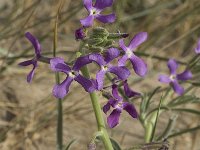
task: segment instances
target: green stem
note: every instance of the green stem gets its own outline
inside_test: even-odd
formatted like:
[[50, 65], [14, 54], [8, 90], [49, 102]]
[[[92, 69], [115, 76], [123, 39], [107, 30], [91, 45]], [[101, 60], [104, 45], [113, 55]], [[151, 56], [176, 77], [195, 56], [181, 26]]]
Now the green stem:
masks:
[[[89, 94], [91, 95], [90, 96], [92, 104], [96, 119], [98, 128], [98, 131], [101, 132], [102, 136], [101, 136], [106, 150], [113, 150], [112, 144], [111, 142], [108, 134], [106, 128], [102, 114], [101, 106], [100, 106], [97, 94], [94, 92]], [[87, 66], [84, 66], [81, 70], [82, 73], [85, 77], [90, 78], [90, 76]]]
[[[57, 120], [57, 150], [62, 150], [63, 148], [63, 112], [62, 99], [58, 99], [57, 104], [57, 115], [58, 113]], [[53, 56], [56, 57], [57, 42], [58, 24], [58, 19], [61, 6], [61, 4], [58, 9], [58, 11], [56, 17], [55, 25], [54, 30], [54, 36], [53, 51]], [[60, 84], [60, 79], [58, 71], [57, 73], [56, 71], [55, 76], [56, 84]]]

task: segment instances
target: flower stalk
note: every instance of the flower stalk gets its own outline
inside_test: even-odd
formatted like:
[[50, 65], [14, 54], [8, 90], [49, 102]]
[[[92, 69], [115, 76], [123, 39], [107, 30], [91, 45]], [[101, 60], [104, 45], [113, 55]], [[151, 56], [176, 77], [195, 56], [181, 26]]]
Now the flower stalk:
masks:
[[[111, 142], [108, 134], [106, 128], [102, 114], [101, 106], [100, 106], [97, 94], [95, 93], [97, 92], [92, 92], [91, 94], [90, 92], [90, 97], [92, 104], [96, 119], [97, 123], [98, 131], [101, 132], [101, 137], [104, 144], [106, 150], [113, 150], [112, 144]], [[85, 65], [81, 70], [81, 71], [83, 75], [84, 76], [88, 78], [90, 78], [90, 75], [87, 67]]]

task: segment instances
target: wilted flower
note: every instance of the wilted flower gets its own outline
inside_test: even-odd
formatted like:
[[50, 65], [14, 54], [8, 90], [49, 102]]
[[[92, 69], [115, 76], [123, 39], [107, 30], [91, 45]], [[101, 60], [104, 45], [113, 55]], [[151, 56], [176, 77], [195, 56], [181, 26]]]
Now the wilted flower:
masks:
[[130, 74], [130, 71], [125, 67], [113, 66], [110, 62], [114, 59], [118, 57], [120, 53], [116, 48], [111, 48], [109, 49], [108, 49], [105, 55], [105, 59], [104, 57], [97, 53], [90, 54], [89, 57], [90, 60], [95, 62], [99, 65], [101, 69], [100, 70], [97, 74], [96, 76], [97, 86], [98, 90], [101, 90], [103, 88], [104, 78], [106, 73], [109, 72], [115, 74], [119, 79], [123, 80], [127, 79]]
[[169, 59], [168, 63], [168, 67], [170, 72], [170, 76], [164, 75], [160, 75], [159, 77], [159, 81], [165, 83], [170, 83], [172, 85], [173, 89], [177, 94], [182, 95], [184, 93], [184, 89], [178, 82], [178, 80], [183, 81], [184, 81], [188, 80], [192, 78], [192, 74], [189, 70], [185, 70], [185, 71], [179, 74], [176, 73], [176, 71], [178, 67], [178, 66], [177, 62], [173, 59]]
[[87, 56], [83, 56], [78, 58], [74, 64], [72, 68], [67, 65], [62, 58], [55, 57], [50, 60], [51, 69], [54, 71], [58, 72], [62, 72], [66, 74], [67, 74], [67, 76], [65, 80], [60, 84], [54, 86], [53, 91], [54, 96], [58, 98], [62, 98], [66, 95], [67, 95], [69, 91], [69, 87], [71, 84], [73, 80], [77, 81], [78, 83], [82, 85], [84, 89], [88, 92], [93, 92], [95, 89], [93, 82], [91, 80], [84, 77], [79, 73], [80, 68], [89, 63], [91, 63], [91, 62], [88, 58], [88, 54]]
[[119, 122], [119, 118], [121, 113], [122, 113], [122, 110], [124, 110], [128, 112], [131, 116], [133, 118], [137, 118], [138, 116], [137, 112], [135, 108], [132, 104], [128, 102], [124, 102], [122, 97], [120, 96], [119, 96], [118, 92], [118, 88], [116, 84], [113, 84], [112, 87], [112, 96], [108, 101], [106, 105], [104, 105], [103, 110], [103, 111], [105, 114], [109, 111], [112, 106], [113, 108], [113, 110], [109, 116], [108, 115], [107, 122], [110, 128], [112, 128], [116, 126]]
[[200, 54], [200, 40], [199, 38], [197, 45], [196, 49], [195, 47], [195, 52], [198, 54]]
[[129, 98], [137, 96], [140, 96], [141, 94], [132, 90], [129, 86], [127, 82], [127, 80], [125, 80], [123, 81], [124, 91], [125, 95]]
[[84, 6], [87, 10], [89, 13], [88, 17], [85, 18], [80, 20], [81, 24], [85, 27], [89, 27], [93, 25], [94, 18], [95, 19], [96, 19], [100, 21], [101, 22], [106, 23], [110, 23], [114, 22], [116, 17], [115, 18], [115, 14], [104, 15], [100, 14], [103, 10], [104, 9], [107, 7], [108, 7], [112, 6], [113, 2], [113, 0], [96, 0], [96, 2], [93, 6], [92, 1], [93, 0], [83, 0]]
[[31, 33], [27, 32], [26, 31], [25, 35], [27, 39], [31, 42], [35, 50], [35, 57], [33, 59], [29, 60], [19, 63], [20, 66], [26, 66], [33, 65], [33, 68], [27, 76], [27, 82], [31, 83], [29, 82], [31, 82], [34, 75], [34, 72], [37, 66], [37, 62], [38, 60], [41, 56], [41, 47], [39, 42]]
[[141, 32], [139, 33], [133, 37], [133, 38], [130, 43], [128, 47], [125, 46], [123, 39], [120, 40], [119, 43], [120, 46], [125, 53], [123, 57], [119, 59], [118, 64], [120, 66], [125, 66], [127, 60], [129, 59], [131, 62], [134, 70], [137, 75], [142, 76], [142, 77], [146, 75], [147, 71], [147, 66], [145, 62], [140, 58], [138, 57], [134, 54], [134, 50], [147, 39], [147, 33], [145, 32]]

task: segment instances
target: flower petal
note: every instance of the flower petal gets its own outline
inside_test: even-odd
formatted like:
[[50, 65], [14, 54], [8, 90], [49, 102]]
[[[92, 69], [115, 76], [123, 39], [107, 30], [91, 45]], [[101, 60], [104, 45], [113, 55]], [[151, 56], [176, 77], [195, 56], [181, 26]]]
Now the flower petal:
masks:
[[34, 47], [36, 56], [39, 57], [40, 56], [41, 48], [40, 44], [37, 38], [34, 37], [30, 32], [26, 32], [25, 35], [27, 39], [31, 42]]
[[131, 62], [134, 70], [136, 74], [142, 77], [144, 77], [146, 75], [147, 71], [147, 66], [145, 62], [140, 58], [135, 55], [132, 55], [132, 57], [130, 59]]
[[90, 54], [89, 57], [90, 60], [96, 62], [99, 66], [103, 66], [107, 63], [104, 61], [103, 55], [102, 57], [101, 55], [97, 53], [92, 53], [94, 54]]
[[80, 20], [81, 24], [85, 27], [89, 27], [93, 25], [94, 17], [93, 15], [89, 15], [89, 16], [85, 18]]
[[60, 72], [64, 72], [64, 73], [68, 74], [69, 71], [71, 71], [71, 69], [64, 61], [64, 59], [57, 57], [53, 58], [50, 60], [50, 66], [53, 71]]
[[94, 85], [92, 81], [86, 78], [81, 75], [79, 75], [77, 76], [73, 79], [82, 85], [82, 86], [85, 90], [85, 91], [90, 93], [94, 91], [95, 89]]
[[187, 70], [184, 71], [184, 72], [177, 75], [177, 79], [180, 80], [184, 81], [187, 80], [191, 79], [192, 78], [192, 74], [191, 71]]
[[196, 49], [195, 47], [195, 52], [198, 54], [200, 54], [200, 40], [199, 38], [197, 45]]
[[109, 102], [107, 102], [107, 104], [103, 106], [103, 111], [106, 115], [107, 113], [110, 109], [110, 105], [111, 106]]
[[113, 66], [109, 68], [109, 72], [113, 73], [113, 74], [117, 75], [118, 78], [122, 80], [124, 80], [128, 78], [130, 74], [130, 72], [126, 67], [122, 66], [118, 67], [119, 66]]
[[34, 72], [37, 66], [37, 61], [35, 61], [31, 64], [33, 64], [33, 68], [27, 76], [27, 81], [29, 84], [32, 80], [34, 75]]
[[178, 95], [182, 95], [184, 92], [184, 88], [175, 80], [172, 82], [171, 82], [173, 89]]
[[120, 96], [119, 97], [118, 88], [116, 84], [113, 84], [112, 87], [112, 94], [114, 98], [120, 101], [124, 99]]
[[177, 71], [178, 66], [177, 62], [173, 59], [169, 59], [168, 63], [168, 67], [170, 71], [171, 74], [175, 75], [176, 73], [176, 69]]
[[86, 8], [89, 13], [92, 8], [92, 0], [83, 0], [84, 7]]
[[130, 98], [136, 96], [140, 96], [141, 94], [132, 90], [131, 89], [128, 84], [126, 79], [123, 83], [125, 95]]
[[96, 0], [96, 2], [94, 6], [95, 7], [102, 10], [103, 9], [107, 7], [108, 7], [112, 6], [113, 2], [113, 0]]
[[144, 42], [145, 41], [147, 40], [147, 36], [148, 36], [146, 32], [141, 32], [137, 34], [136, 34], [131, 41], [128, 47], [129, 47], [129, 49], [133, 50], [134, 49]]
[[170, 83], [171, 81], [172, 80], [168, 77], [170, 76], [164, 75], [159, 75], [159, 76], [158, 80], [163, 83]]
[[122, 50], [126, 51], [127, 49], [127, 48], [124, 43], [124, 40], [122, 39], [119, 40], [119, 45], [122, 49]]
[[89, 55], [85, 55], [85, 56], [78, 57], [74, 64], [73, 68], [72, 69], [76, 71], [78, 71], [84, 66], [92, 62], [93, 61], [89, 59]]
[[97, 88], [99, 90], [101, 90], [103, 88], [105, 73], [106, 75], [106, 71], [101, 70], [96, 74]]
[[18, 65], [23, 66], [27, 66], [33, 64], [33, 60], [26, 60], [28, 61], [24, 61], [18, 64]]
[[112, 14], [107, 15], [103, 15], [99, 14], [96, 18], [98, 20], [103, 23], [113, 23], [116, 19], [116, 17], [114, 13]]
[[126, 64], [127, 59], [128, 61], [128, 56], [126, 55], [122, 56], [118, 61], [118, 66], [125, 66]]
[[127, 102], [124, 102], [123, 105], [123, 109], [127, 111], [132, 117], [133, 118], [138, 118], [138, 114], [134, 106], [134, 105], [131, 104]]
[[53, 91], [53, 95], [57, 98], [63, 98], [67, 95], [69, 91], [69, 87], [71, 84], [73, 80], [73, 78], [69, 77], [67, 77], [62, 83], [54, 86]]
[[107, 121], [108, 124], [110, 128], [114, 128], [119, 122], [119, 118], [121, 113], [121, 110], [117, 109], [114, 109], [110, 115], [108, 116]]
[[118, 49], [114, 48], [110, 48], [106, 51], [105, 55], [105, 59], [106, 63], [108, 63], [119, 56], [120, 53]]

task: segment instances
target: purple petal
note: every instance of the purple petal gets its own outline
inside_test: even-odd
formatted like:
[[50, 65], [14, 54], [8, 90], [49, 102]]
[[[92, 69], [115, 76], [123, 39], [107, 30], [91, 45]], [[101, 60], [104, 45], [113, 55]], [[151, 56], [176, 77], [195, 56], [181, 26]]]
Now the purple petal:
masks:
[[93, 15], [89, 15], [89, 16], [85, 18], [80, 20], [81, 24], [85, 27], [89, 27], [93, 25], [94, 17]]
[[145, 41], [147, 40], [147, 36], [148, 36], [146, 32], [142, 32], [138, 33], [138, 34], [134, 36], [129, 45], [129, 49], [133, 50], [134, 49], [144, 42]]
[[176, 69], [177, 71], [178, 66], [177, 62], [173, 59], [169, 59], [168, 63], [168, 67], [170, 71], [171, 74], [175, 75], [176, 73]]
[[114, 109], [110, 115], [108, 116], [107, 121], [108, 124], [110, 128], [114, 128], [119, 122], [119, 118], [121, 113], [121, 110], [117, 109]]
[[114, 48], [110, 48], [106, 51], [105, 56], [105, 61], [108, 63], [119, 56], [120, 53], [118, 49]]
[[173, 89], [178, 95], [182, 95], [184, 92], [184, 88], [176, 81], [178, 80], [174, 80], [171, 84], [172, 84]]
[[138, 115], [136, 110], [134, 106], [134, 105], [131, 104], [127, 102], [124, 102], [123, 105], [123, 109], [127, 111], [133, 118], [138, 118]]
[[126, 79], [124, 82], [123, 81], [125, 95], [130, 98], [136, 96], [140, 96], [141, 94], [132, 90], [131, 89], [128, 84]]
[[192, 74], [191, 71], [186, 70], [182, 73], [177, 75], [177, 79], [180, 80], [184, 81], [187, 80], [188, 80], [192, 78]]
[[123, 99], [120, 95], [119, 97], [118, 88], [116, 84], [113, 84], [112, 87], [112, 94], [114, 98], [120, 101], [120, 100], [124, 100]]
[[132, 55], [132, 57], [130, 59], [131, 62], [134, 70], [136, 74], [142, 77], [144, 77], [146, 75], [147, 71], [147, 66], [145, 62], [140, 58], [134, 55]]
[[103, 15], [99, 14], [96, 18], [98, 20], [103, 23], [113, 23], [114, 22], [116, 18], [115, 14]]
[[103, 111], [106, 115], [107, 113], [110, 109], [110, 105], [111, 106], [109, 102], [107, 102], [107, 104], [103, 106]]
[[124, 43], [124, 41], [125, 40], [121, 39], [119, 41], [119, 45], [125, 52], [127, 49], [127, 48]]
[[53, 91], [53, 95], [57, 98], [63, 98], [67, 95], [69, 91], [69, 87], [71, 84], [73, 80], [73, 78], [69, 77], [67, 77], [61, 84], [57, 85], [54, 86]]
[[92, 62], [89, 58], [89, 55], [85, 55], [87, 56], [82, 56], [78, 58], [77, 59], [75, 63], [74, 64], [73, 68], [72, 69], [76, 71], [78, 71], [84, 66], [87, 64], [91, 63]]
[[81, 75], [79, 75], [77, 76], [73, 79], [82, 85], [82, 86], [85, 90], [85, 91], [90, 93], [94, 91], [95, 89], [94, 85], [92, 81], [86, 78]]
[[126, 67], [122, 66], [118, 67], [119, 66], [113, 66], [109, 68], [109, 72], [113, 73], [113, 74], [117, 75], [118, 78], [122, 80], [124, 80], [128, 78], [130, 74], [130, 72]]
[[195, 47], [195, 51], [198, 55], [200, 52], [200, 40], [199, 38], [197, 45], [196, 49]]
[[128, 56], [126, 55], [122, 56], [118, 61], [118, 66], [125, 66], [127, 59], [128, 61]]
[[92, 53], [94, 54], [90, 54], [89, 57], [90, 60], [96, 62], [99, 66], [103, 66], [107, 63], [104, 61], [103, 55], [102, 57], [101, 55], [97, 53]]
[[113, 0], [96, 0], [95, 6], [93, 6], [99, 9], [104, 9], [104, 8], [112, 6], [113, 2]]
[[27, 81], [29, 84], [32, 80], [34, 75], [34, 72], [37, 66], [37, 61], [34, 61], [33, 64], [33, 68], [27, 76]]
[[164, 75], [159, 75], [159, 76], [158, 80], [163, 83], [170, 83], [171, 81], [172, 80], [168, 77], [170, 76]]
[[26, 60], [28, 61], [24, 61], [18, 64], [18, 65], [23, 66], [27, 66], [33, 64], [33, 60]]
[[27, 39], [31, 42], [34, 47], [36, 56], [40, 57], [38, 56], [40, 56], [41, 48], [39, 41], [38, 42], [37, 38], [34, 37], [30, 32], [26, 32], [25, 35]]
[[88, 10], [88, 13], [92, 8], [92, 0], [83, 0], [84, 7]]
[[99, 90], [101, 90], [103, 88], [105, 73], [106, 75], [106, 71], [101, 70], [96, 74], [97, 88]]
[[53, 57], [50, 61], [50, 66], [53, 71], [59, 72], [63, 72], [67, 74], [68, 74], [69, 71], [71, 71], [71, 68], [66, 64], [62, 58], [56, 57], [54, 59]]

